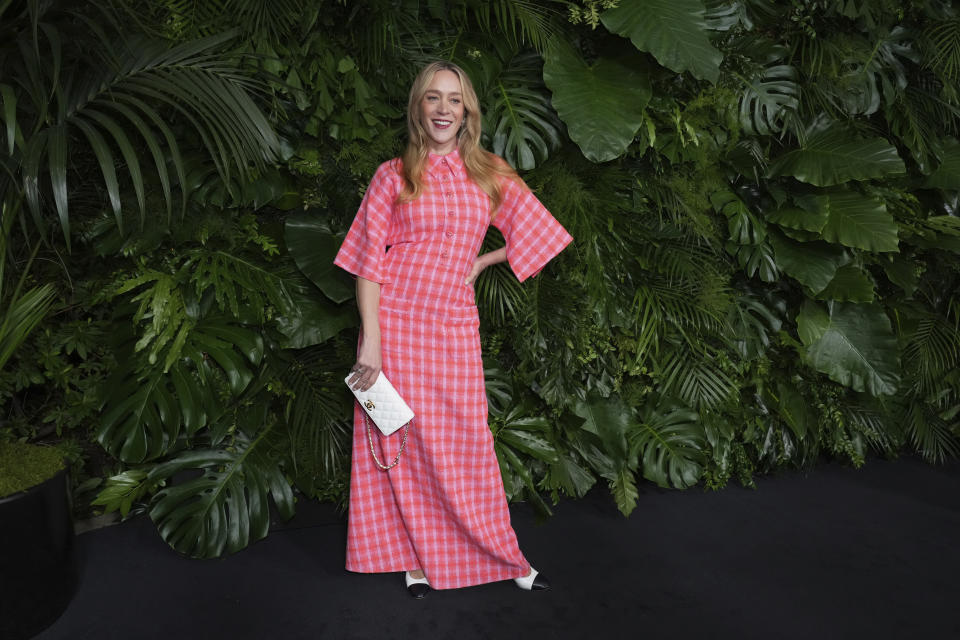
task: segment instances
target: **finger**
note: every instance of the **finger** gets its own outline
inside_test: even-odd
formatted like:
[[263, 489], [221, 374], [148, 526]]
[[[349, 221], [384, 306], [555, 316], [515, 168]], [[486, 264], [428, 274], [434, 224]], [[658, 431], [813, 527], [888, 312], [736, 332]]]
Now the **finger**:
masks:
[[364, 380], [364, 384], [365, 386], [363, 390], [365, 391], [372, 387], [375, 383], [379, 375], [379, 370], [368, 372]]
[[359, 371], [354, 371], [348, 382], [349, 386], [354, 389], [360, 389], [360, 385], [363, 379], [363, 373]]

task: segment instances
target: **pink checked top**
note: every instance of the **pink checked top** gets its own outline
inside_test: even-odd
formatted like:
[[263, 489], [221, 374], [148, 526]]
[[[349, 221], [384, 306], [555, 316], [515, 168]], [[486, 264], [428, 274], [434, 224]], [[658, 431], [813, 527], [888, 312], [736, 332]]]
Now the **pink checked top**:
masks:
[[[381, 284], [379, 315], [384, 373], [416, 413], [400, 463], [388, 472], [377, 469], [370, 454], [364, 413], [356, 406], [351, 479], [346, 569], [359, 572], [424, 570], [433, 589], [453, 588], [523, 576], [530, 571], [512, 528], [487, 417], [487, 406], [473, 286], [464, 283], [490, 223], [490, 200], [468, 177], [457, 151], [444, 156], [431, 155], [425, 173], [426, 190], [415, 202], [395, 203], [403, 184], [399, 159], [382, 164], [374, 176], [334, 263], [355, 275]], [[492, 222], [504, 235], [509, 265], [520, 281], [536, 274], [573, 239], [523, 183], [503, 179], [504, 201]], [[381, 461], [391, 462], [399, 449], [403, 431], [385, 438], [374, 428], [375, 448]]]

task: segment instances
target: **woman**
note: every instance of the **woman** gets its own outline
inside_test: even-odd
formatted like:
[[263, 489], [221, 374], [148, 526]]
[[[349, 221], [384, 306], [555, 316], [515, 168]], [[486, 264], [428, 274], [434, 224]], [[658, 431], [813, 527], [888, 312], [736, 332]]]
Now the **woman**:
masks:
[[[405, 571], [408, 590], [419, 599], [431, 588], [447, 589], [513, 578], [522, 589], [547, 589], [547, 583], [522, 556], [513, 530], [489, 426], [473, 282], [491, 264], [507, 261], [520, 281], [534, 275], [572, 239], [504, 161], [480, 148], [481, 118], [478, 99], [465, 72], [449, 62], [436, 62], [424, 67], [411, 88], [408, 109], [409, 142], [403, 157], [382, 164], [374, 176], [334, 263], [356, 276], [362, 331], [350, 386], [367, 390], [382, 371], [417, 415], [404, 431], [384, 438], [377, 429], [368, 430], [364, 412], [356, 405], [351, 476], [346, 569], [364, 573]], [[500, 229], [507, 243], [503, 249], [477, 256], [490, 223]]]

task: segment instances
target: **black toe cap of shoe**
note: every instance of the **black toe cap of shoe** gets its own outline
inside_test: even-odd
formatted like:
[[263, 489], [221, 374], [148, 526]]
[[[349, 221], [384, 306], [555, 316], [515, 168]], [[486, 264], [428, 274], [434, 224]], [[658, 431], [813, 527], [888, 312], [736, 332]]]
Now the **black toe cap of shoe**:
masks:
[[532, 585], [531, 590], [546, 590], [550, 589], [550, 583], [542, 574], [538, 574], [535, 578]]
[[418, 599], [423, 599], [430, 590], [429, 584], [419, 583], [414, 583], [407, 587], [410, 594], [413, 598]]

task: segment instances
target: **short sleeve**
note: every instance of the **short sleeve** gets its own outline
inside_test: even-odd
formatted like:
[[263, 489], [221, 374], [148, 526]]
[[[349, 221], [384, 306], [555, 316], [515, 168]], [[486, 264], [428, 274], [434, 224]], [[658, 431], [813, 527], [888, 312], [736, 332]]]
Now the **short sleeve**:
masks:
[[529, 188], [520, 181], [508, 179], [503, 181], [504, 189], [503, 201], [492, 221], [493, 226], [500, 230], [505, 238], [507, 261], [520, 282], [539, 273], [545, 265], [557, 255], [572, 241], [572, 237], [535, 196]]
[[374, 282], [383, 283], [385, 279], [383, 264], [386, 251], [394, 204], [397, 193], [396, 174], [390, 162], [381, 165], [372, 178], [353, 222], [334, 260], [334, 264], [352, 274]]

